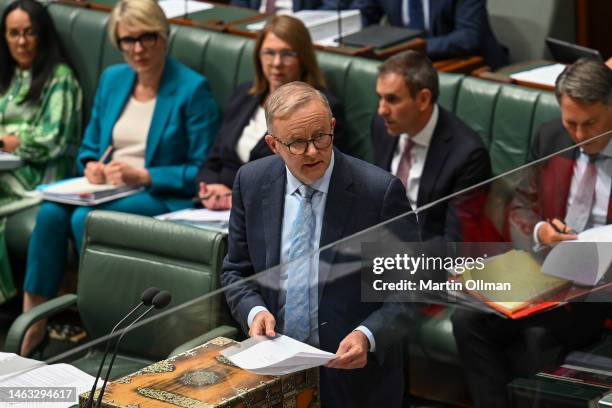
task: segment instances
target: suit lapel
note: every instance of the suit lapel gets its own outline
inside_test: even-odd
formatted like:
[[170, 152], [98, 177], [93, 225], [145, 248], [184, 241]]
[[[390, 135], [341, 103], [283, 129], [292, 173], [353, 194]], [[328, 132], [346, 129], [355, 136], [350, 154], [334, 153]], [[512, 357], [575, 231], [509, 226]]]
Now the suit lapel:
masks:
[[265, 245], [266, 257], [266, 270], [279, 264], [280, 260], [280, 249], [282, 234], [282, 224], [284, 209], [285, 190], [286, 178], [284, 163], [280, 159], [276, 168], [270, 178], [269, 182], [262, 186], [262, 207], [264, 226]]
[[261, 103], [265, 95], [265, 92], [262, 92], [252, 97], [247, 99], [245, 103], [243, 104], [239, 114], [234, 118], [233, 122], [235, 123], [234, 127], [234, 131], [232, 135], [230, 135], [231, 139], [227, 144], [234, 147], [237, 145], [238, 141], [242, 135], [242, 132], [249, 123], [254, 113], [257, 109]]
[[445, 117], [441, 108], [440, 111], [438, 121], [431, 139], [419, 186], [417, 201], [417, 206], [421, 206], [431, 201], [433, 193], [435, 189], [436, 182], [439, 178], [440, 173], [444, 167], [444, 163], [450, 151], [450, 140], [452, 136], [446, 131], [446, 127], [443, 122]]
[[164, 71], [162, 76], [152, 119], [147, 139], [145, 157], [145, 166], [149, 166], [161, 139], [174, 104], [174, 95], [176, 92], [177, 84], [175, 81], [175, 69], [173, 63], [170, 59], [166, 59]]

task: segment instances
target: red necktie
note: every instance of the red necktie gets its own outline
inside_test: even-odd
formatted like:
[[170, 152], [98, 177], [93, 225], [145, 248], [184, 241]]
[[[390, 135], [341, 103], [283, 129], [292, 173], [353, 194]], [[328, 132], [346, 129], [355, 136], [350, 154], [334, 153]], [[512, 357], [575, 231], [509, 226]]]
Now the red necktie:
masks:
[[410, 137], [407, 137], [405, 145], [402, 154], [398, 167], [396, 175], [404, 185], [407, 191], [408, 189], [408, 179], [410, 171], [411, 161], [411, 151], [413, 143]]

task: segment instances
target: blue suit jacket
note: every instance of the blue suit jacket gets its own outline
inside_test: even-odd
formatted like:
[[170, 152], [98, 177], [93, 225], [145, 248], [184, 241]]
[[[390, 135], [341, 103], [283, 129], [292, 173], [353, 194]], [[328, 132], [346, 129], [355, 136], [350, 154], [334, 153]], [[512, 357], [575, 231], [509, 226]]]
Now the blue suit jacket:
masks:
[[[486, 0], [429, 0], [429, 30], [427, 40], [427, 53], [432, 59], [449, 58], [475, 54], [482, 55], [488, 65], [495, 69], [508, 64], [507, 51], [497, 41], [491, 29], [486, 8]], [[364, 25], [378, 23], [383, 15], [386, 15], [390, 25], [395, 26], [403, 26], [402, 15], [402, 0], [355, 0], [355, 7], [361, 10]]]
[[[191, 205], [190, 197], [195, 193], [194, 181], [199, 167], [203, 161], [216, 133], [219, 120], [219, 113], [206, 78], [171, 58], [167, 58], [161, 80], [145, 149], [145, 165], [151, 176], [150, 192], [162, 198], [171, 211]], [[90, 160], [98, 160], [112, 142], [112, 131], [131, 95], [136, 78], [135, 72], [126, 64], [119, 64], [107, 68], [102, 74], [94, 102], [91, 119], [87, 127], [77, 158], [78, 171], [82, 174], [84, 163]]]
[[[361, 323], [373, 332], [376, 344], [376, 355], [369, 355], [367, 367], [357, 370], [321, 370], [321, 392], [324, 407], [364, 406], [400, 406], [403, 388], [401, 349], [397, 343], [413, 317], [412, 305], [399, 309], [383, 307], [380, 303], [361, 303], [361, 283], [359, 267], [347, 273], [347, 266], [359, 261], [360, 240], [369, 241], [380, 239], [380, 235], [374, 234], [354, 240], [348, 245], [337, 246], [321, 253], [319, 268], [319, 322], [327, 322], [319, 327], [320, 347], [325, 350], [335, 353], [341, 340]], [[270, 269], [279, 264], [286, 178], [286, 168], [281, 158], [275, 155], [247, 163], [237, 173], [233, 189], [233, 205], [230, 220], [228, 254], [224, 261], [221, 280], [231, 312], [245, 330], [248, 313], [254, 306], [264, 305], [276, 316], [280, 308], [278, 302], [280, 275], [279, 268]], [[370, 164], [343, 154], [336, 149], [334, 166], [327, 196], [320, 241], [320, 248], [410, 210], [405, 191], [400, 181], [389, 173]], [[395, 240], [413, 241], [418, 238], [415, 218], [405, 217], [396, 223]], [[248, 277], [265, 270], [260, 279], [243, 281]], [[357, 247], [357, 254], [350, 252]]]

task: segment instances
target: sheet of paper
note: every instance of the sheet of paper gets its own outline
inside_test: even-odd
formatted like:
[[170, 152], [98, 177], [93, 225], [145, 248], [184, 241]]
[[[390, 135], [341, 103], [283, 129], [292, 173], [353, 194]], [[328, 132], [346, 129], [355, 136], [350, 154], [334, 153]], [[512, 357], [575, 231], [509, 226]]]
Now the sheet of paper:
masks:
[[56, 364], [54, 365], [45, 365], [14, 375], [6, 376], [0, 379], [0, 387], [76, 387], [76, 392], [72, 403], [49, 402], [41, 403], [30, 402], [18, 403], [5, 403], [8, 408], [24, 408], [47, 407], [52, 408], [69, 407], [74, 405], [78, 400], [78, 395], [91, 389], [95, 379], [93, 376], [85, 373], [77, 368], [67, 364]]
[[25, 358], [18, 355], [14, 353], [10, 353], [0, 352], [0, 381], [10, 375], [14, 375], [19, 372], [38, 367], [45, 365], [44, 362], [33, 359]]
[[160, 0], [158, 3], [164, 12], [167, 18], [170, 19], [178, 17], [183, 17], [187, 14], [191, 14], [205, 10], [215, 7], [211, 4], [198, 1], [188, 0]]
[[186, 209], [168, 213], [154, 217], [161, 220], [177, 220], [199, 222], [206, 222], [215, 221], [228, 222], [231, 210], [223, 211], [215, 211], [203, 208], [204, 209]]
[[273, 339], [262, 337], [248, 339], [238, 345], [225, 349], [222, 354], [239, 367], [257, 374], [268, 375], [283, 375], [323, 365], [335, 358], [335, 354], [321, 350], [286, 336], [280, 335]]
[[555, 82], [557, 78], [565, 68], [565, 65], [561, 64], [553, 64], [541, 67], [540, 67], [510, 75], [511, 78], [518, 80], [541, 84], [555, 87]]

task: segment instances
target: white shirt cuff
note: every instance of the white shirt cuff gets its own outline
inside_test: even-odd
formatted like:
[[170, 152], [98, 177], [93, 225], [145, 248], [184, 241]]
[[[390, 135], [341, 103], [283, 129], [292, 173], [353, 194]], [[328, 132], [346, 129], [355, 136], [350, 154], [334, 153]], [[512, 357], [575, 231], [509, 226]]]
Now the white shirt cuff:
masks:
[[257, 313], [261, 312], [262, 311], [267, 311], [269, 310], [265, 307], [261, 306], [254, 306], [250, 311], [247, 318], [247, 323], [249, 328], [251, 328], [254, 319]]
[[369, 342], [370, 347], [369, 348], [369, 352], [375, 352], [376, 348], [375, 347], [375, 342], [374, 337], [371, 331], [366, 327], [362, 325], [359, 325], [355, 330], [355, 331], [359, 331], [363, 333], [367, 338]]
[[542, 225], [546, 223], [546, 221], [540, 221], [534, 226], [533, 233], [533, 237], [534, 245], [533, 250], [536, 252], [542, 249], [545, 246], [540, 242], [539, 237], [539, 229], [540, 229]]

